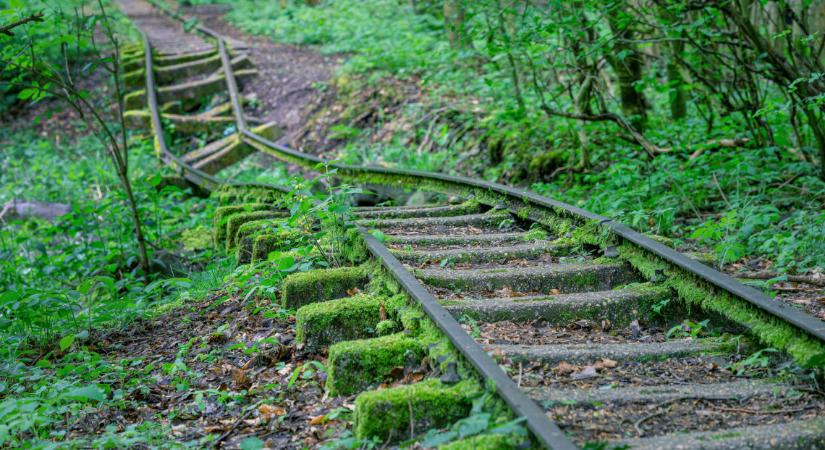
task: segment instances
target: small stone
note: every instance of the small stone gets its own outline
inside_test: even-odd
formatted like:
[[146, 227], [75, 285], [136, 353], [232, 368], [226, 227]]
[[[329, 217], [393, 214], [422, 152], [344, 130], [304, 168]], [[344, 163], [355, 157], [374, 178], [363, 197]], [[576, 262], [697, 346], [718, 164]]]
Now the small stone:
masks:
[[579, 372], [571, 374], [571, 379], [575, 380], [579, 380], [593, 378], [598, 376], [596, 368], [593, 366], [587, 366]]
[[615, 246], [608, 246], [603, 249], [603, 256], [609, 258], [614, 258], [619, 256], [619, 253]]
[[461, 377], [457, 374], [457, 367], [455, 362], [449, 362], [446, 366], [444, 373], [440, 378], [440, 381], [445, 384], [450, 385], [455, 384], [461, 381]]
[[632, 338], [637, 340], [640, 338], [641, 334], [641, 329], [638, 320], [633, 320], [630, 325], [632, 336]]

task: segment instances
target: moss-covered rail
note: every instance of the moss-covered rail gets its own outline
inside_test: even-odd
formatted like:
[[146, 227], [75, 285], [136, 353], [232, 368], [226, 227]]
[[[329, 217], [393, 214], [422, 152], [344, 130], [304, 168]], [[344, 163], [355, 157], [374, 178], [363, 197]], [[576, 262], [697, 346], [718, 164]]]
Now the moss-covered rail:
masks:
[[[700, 402], [691, 408], [738, 410], [744, 418], [734, 427], [723, 420], [713, 427], [688, 421], [684, 448], [814, 448], [825, 443], [825, 419], [811, 411], [820, 397], [794, 396], [794, 388], [776, 380], [737, 381], [718, 374], [695, 374], [696, 367], [719, 366], [719, 357], [746, 367], [737, 355], [749, 345], [724, 335], [702, 339], [708, 321], [687, 322], [657, 335], [657, 323], [701, 310], [703, 317], [754, 337], [756, 343], [786, 352], [802, 367], [819, 370], [825, 365], [825, 324], [617, 222], [535, 193], [477, 179], [434, 173], [340, 164], [290, 149], [248, 127], [232, 61], [222, 35], [199, 25], [194, 29], [214, 40], [237, 132], [226, 161], [234, 161], [254, 149], [309, 169], [324, 163], [342, 177], [364, 184], [383, 184], [459, 195], [466, 203], [416, 208], [362, 209], [352, 257], [363, 265], [290, 276], [282, 287], [284, 305], [298, 308], [298, 337], [312, 350], [330, 349], [328, 390], [332, 396], [365, 391], [356, 400], [355, 431], [361, 437], [397, 441], [427, 428], [442, 427], [466, 416], [483, 390], [495, 391], [514, 417], [522, 419], [542, 447], [564, 450], [588, 441], [604, 441], [639, 448], [669, 448], [683, 442], [664, 422], [658, 426], [653, 421], [680, 414], [674, 400]], [[216, 243], [237, 250], [239, 262], [260, 260], [273, 250], [287, 249], [291, 236], [268, 232], [280, 214], [265, 197], [279, 194], [266, 186], [229, 186], [223, 196], [231, 206], [221, 207], [215, 217]], [[227, 184], [171, 153], [165, 143], [161, 106], [157, 102], [151, 42], [144, 36], [145, 97], [160, 158], [188, 181], [211, 191]], [[583, 406], [601, 402], [633, 416], [639, 403], [653, 403], [657, 409], [632, 423], [631, 431], [603, 431], [602, 418]], [[438, 375], [410, 384], [377, 391], [368, 391], [400, 368], [407, 372], [420, 358], [428, 358]], [[519, 442], [504, 432], [460, 440], [444, 448], [514, 448]], [[786, 417], [780, 425], [752, 419], [777, 413], [763, 410], [766, 392], [800, 406], [781, 410]], [[538, 319], [544, 328], [525, 342], [496, 333], [499, 322], [520, 323], [515, 335], [533, 327]], [[665, 383], [648, 389], [623, 384], [643, 374], [659, 376]], [[597, 392], [591, 379], [610, 376], [617, 370], [611, 393]], [[572, 323], [587, 331], [559, 333], [557, 327]], [[724, 406], [731, 399], [751, 402], [753, 407]], [[679, 390], [669, 384], [674, 371], [682, 373]], [[381, 243], [366, 230], [380, 229], [388, 242]], [[161, 10], [184, 22], [184, 18], [154, 0]], [[472, 338], [455, 317], [476, 328]], [[581, 420], [594, 426], [581, 430]], [[671, 339], [671, 334], [684, 335], [687, 339]], [[198, 56], [214, 59], [214, 52]], [[191, 59], [182, 54], [176, 63]], [[548, 339], [542, 333], [564, 337]], [[553, 415], [562, 427], [547, 417]]]

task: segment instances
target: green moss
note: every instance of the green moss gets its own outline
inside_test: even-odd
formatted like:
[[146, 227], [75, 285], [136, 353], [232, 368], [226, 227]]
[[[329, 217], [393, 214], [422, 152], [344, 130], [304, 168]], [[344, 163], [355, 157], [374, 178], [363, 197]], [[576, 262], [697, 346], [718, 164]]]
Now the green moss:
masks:
[[231, 215], [226, 222], [226, 231], [225, 238], [227, 251], [231, 250], [235, 245], [237, 241], [237, 233], [240, 227], [246, 223], [254, 221], [258, 221], [264, 219], [272, 219], [278, 217], [283, 217], [283, 212], [260, 210], [256, 211], [239, 213]]
[[218, 207], [215, 212], [213, 219], [213, 241], [216, 247], [220, 246], [224, 243], [226, 236], [226, 225], [230, 217], [237, 214], [256, 211], [271, 210], [274, 208], [270, 205], [261, 203], [249, 203], [240, 205], [224, 206]]
[[181, 240], [185, 250], [201, 250], [209, 248], [212, 243], [212, 237], [207, 227], [203, 226], [199, 226], [195, 228], [182, 231]]
[[329, 348], [327, 388], [330, 395], [348, 395], [359, 392], [369, 387], [384, 382], [398, 367], [417, 367], [426, 353], [426, 348], [421, 342], [402, 333], [398, 333], [371, 339], [356, 340], [337, 343]]
[[224, 205], [233, 205], [239, 203], [261, 203], [270, 204], [275, 203], [283, 197], [284, 192], [278, 188], [258, 185], [232, 185], [226, 184], [216, 191], [214, 195], [218, 198], [219, 204]]
[[129, 93], [125, 95], [124, 100], [125, 110], [137, 110], [142, 109], [146, 106], [145, 95], [145, 89], [141, 89]]
[[[254, 243], [257, 237], [261, 235], [275, 235], [282, 236], [299, 234], [285, 230], [281, 226], [283, 219], [262, 219], [243, 224], [238, 230], [236, 234], [236, 242], [237, 246], [236, 255], [236, 259], [239, 264], [249, 263], [252, 259], [254, 248]], [[290, 250], [284, 244], [277, 250]], [[284, 241], [285, 244], [292, 241]]]
[[375, 328], [376, 333], [380, 336], [385, 336], [399, 331], [399, 324], [395, 320], [391, 320], [383, 320], [378, 323]]
[[388, 298], [363, 294], [358, 294], [350, 297], [308, 304], [298, 309], [296, 315], [296, 338], [299, 342], [303, 342], [308, 351], [316, 352], [332, 344], [343, 341], [377, 336], [376, 327], [381, 320], [382, 312], [388, 317], [395, 317], [397, 308], [403, 306], [405, 301], [402, 295]]
[[438, 447], [439, 450], [487, 450], [491, 449], [502, 450], [509, 450], [519, 448], [521, 444], [526, 440], [522, 437], [510, 434], [484, 434], [455, 441]]
[[547, 232], [542, 228], [538, 227], [534, 227], [527, 232], [523, 238], [525, 241], [548, 240], [548, 236]]
[[674, 267], [667, 262], [645, 252], [632, 244], [626, 243], [619, 247], [620, 254], [645, 276], [651, 279], [665, 277], [659, 284], [674, 289], [680, 299], [689, 305], [694, 305], [722, 316], [745, 327], [764, 344], [787, 352], [803, 367], [821, 367], [825, 362], [825, 347], [820, 341], [788, 323], [752, 305], [725, 292], [694, 276]]
[[312, 303], [346, 297], [348, 291], [354, 288], [362, 289], [369, 280], [367, 272], [360, 266], [316, 270], [290, 275], [284, 280], [282, 290], [282, 305], [289, 308], [297, 308]]
[[429, 429], [442, 427], [468, 415], [474, 398], [480, 394], [480, 388], [476, 382], [466, 381], [448, 387], [436, 380], [428, 380], [419, 383], [381, 390], [362, 393], [356, 398], [354, 417], [354, 430], [356, 437], [364, 439], [377, 437], [388, 443], [413, 437]]
[[[250, 262], [255, 263], [267, 260], [270, 253], [276, 251], [285, 251], [293, 248], [300, 243], [302, 238], [299, 232], [280, 230], [278, 232], [255, 235], [253, 240], [251, 252]], [[240, 254], [241, 249], [237, 250]]]

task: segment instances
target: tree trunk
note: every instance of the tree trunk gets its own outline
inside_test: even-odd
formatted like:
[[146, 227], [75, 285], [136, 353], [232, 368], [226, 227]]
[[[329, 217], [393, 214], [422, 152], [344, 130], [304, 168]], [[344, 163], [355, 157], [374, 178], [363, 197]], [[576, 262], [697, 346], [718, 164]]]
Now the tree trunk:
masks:
[[468, 42], [464, 28], [465, 16], [465, 10], [461, 0], [444, 0], [443, 9], [444, 18], [448, 39], [452, 48], [457, 49], [467, 48]]
[[684, 48], [684, 43], [680, 41], [676, 41], [671, 43], [668, 47], [670, 54], [668, 55], [667, 68], [666, 67], [669, 90], [671, 118], [675, 120], [679, 120], [685, 118], [687, 114], [686, 95], [684, 88], [685, 82], [676, 55], [681, 54]]
[[618, 54], [606, 55], [617, 76], [622, 112], [628, 118], [635, 129], [641, 133], [645, 130], [647, 119], [647, 104], [644, 94], [641, 89], [637, 89], [637, 84], [641, 82], [643, 74], [643, 60], [641, 54], [633, 43], [634, 33], [630, 25], [622, 25], [619, 15], [624, 13], [613, 9], [608, 14], [608, 23], [615, 38], [614, 51]]

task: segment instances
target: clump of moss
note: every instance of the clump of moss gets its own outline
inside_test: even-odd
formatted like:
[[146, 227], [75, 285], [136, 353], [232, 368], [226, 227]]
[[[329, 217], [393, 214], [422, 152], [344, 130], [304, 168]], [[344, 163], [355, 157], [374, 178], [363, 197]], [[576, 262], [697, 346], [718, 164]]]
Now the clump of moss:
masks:
[[217, 208], [213, 218], [213, 240], [216, 247], [224, 243], [226, 236], [226, 225], [230, 217], [234, 215], [247, 212], [271, 210], [273, 209], [271, 205], [260, 203], [249, 203], [240, 205], [222, 206]]
[[547, 232], [541, 227], [533, 227], [523, 236], [523, 240], [528, 241], [547, 240], [548, 236]]
[[328, 375], [326, 387], [330, 395], [347, 395], [362, 391], [368, 387], [385, 381], [394, 369], [401, 367], [417, 367], [426, 353], [426, 348], [421, 342], [402, 333], [398, 333], [376, 338], [341, 342], [333, 345], [329, 348]]
[[212, 237], [207, 227], [203, 226], [199, 226], [192, 229], [187, 229], [182, 232], [181, 239], [185, 250], [203, 250], [209, 248], [212, 243]]
[[[301, 234], [297, 232], [282, 230], [274, 233], [266, 233], [255, 235], [252, 239], [250, 262], [255, 263], [267, 260], [270, 253], [276, 251], [285, 251], [293, 248], [301, 242]], [[244, 251], [247, 249], [246, 244], [244, 244]], [[240, 254], [241, 249], [237, 250]]]
[[399, 325], [395, 320], [391, 320], [383, 320], [377, 324], [375, 328], [376, 332], [379, 336], [385, 336], [399, 331]]
[[355, 296], [309, 304], [299, 308], [296, 314], [296, 338], [299, 342], [303, 342], [309, 351], [318, 351], [325, 347], [338, 342], [349, 340], [366, 338], [376, 336], [376, 327], [382, 320], [382, 315], [394, 317], [398, 308], [404, 305], [405, 301], [402, 295], [388, 298], [363, 294]]
[[369, 280], [367, 272], [361, 266], [327, 269], [322, 269], [289, 275], [284, 281], [282, 288], [282, 305], [289, 308], [297, 308], [312, 303], [341, 298], [349, 295], [348, 292], [354, 288], [362, 290]]
[[285, 192], [275, 187], [253, 185], [224, 185], [214, 193], [221, 205], [233, 205], [239, 203], [258, 203], [273, 204], [282, 198]]
[[227, 251], [231, 250], [235, 245], [237, 241], [237, 233], [240, 227], [248, 222], [257, 221], [264, 219], [271, 219], [283, 216], [282, 212], [262, 210], [257, 211], [233, 214], [229, 217], [226, 223], [226, 231], [225, 238]]
[[236, 234], [236, 259], [239, 264], [243, 264], [251, 262], [253, 258], [255, 242], [258, 236], [265, 235], [272, 235], [281, 236], [282, 240], [279, 246], [270, 250], [267, 254], [272, 251], [279, 250], [291, 250], [290, 244], [299, 240], [299, 233], [283, 229], [280, 225], [284, 222], [280, 219], [262, 219], [243, 224], [238, 230]]
[[510, 434], [484, 434], [454, 441], [438, 447], [439, 450], [478, 450], [487, 449], [508, 450], [520, 448], [525, 439], [525, 438]]
[[429, 429], [442, 427], [468, 415], [474, 398], [481, 394], [478, 382], [466, 380], [449, 387], [436, 380], [432, 379], [413, 384], [376, 391], [365, 392], [356, 397], [354, 417], [354, 430], [356, 437], [364, 439], [377, 437], [387, 442], [393, 442], [412, 437]]

